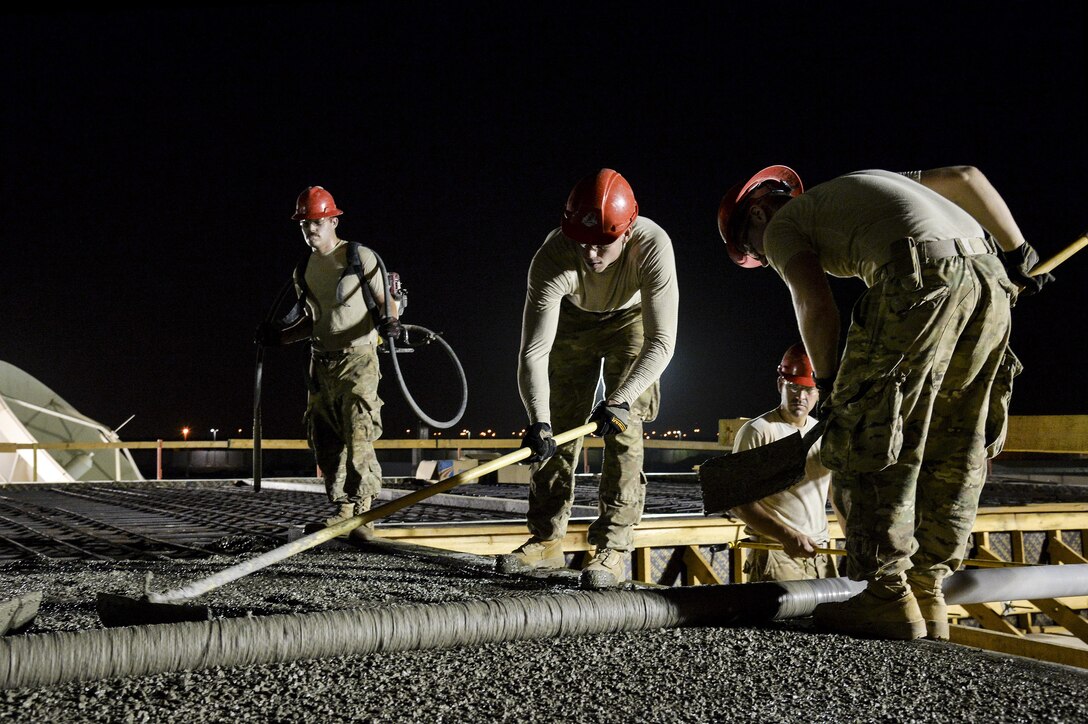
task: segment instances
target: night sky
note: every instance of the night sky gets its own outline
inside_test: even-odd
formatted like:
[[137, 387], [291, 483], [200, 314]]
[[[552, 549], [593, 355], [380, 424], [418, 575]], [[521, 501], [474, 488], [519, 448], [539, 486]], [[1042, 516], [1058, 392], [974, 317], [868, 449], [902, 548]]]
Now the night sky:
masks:
[[[308, 185], [325, 185], [342, 209], [340, 236], [372, 246], [410, 290], [406, 321], [443, 333], [465, 365], [470, 401], [461, 426], [507, 435], [525, 424], [516, 384], [516, 359], [527, 268], [577, 179], [603, 166], [618, 169], [632, 184], [642, 213], [669, 231], [677, 254], [681, 301], [678, 350], [663, 378], [663, 407], [651, 430], [716, 430], [718, 418], [757, 415], [776, 405], [775, 368], [783, 351], [799, 338], [786, 286], [771, 270], [742, 270], [729, 262], [715, 226], [716, 204], [729, 185], [774, 162], [791, 165], [809, 185], [861, 168], [908, 170], [955, 164], [977, 165], [1003, 194], [1030, 242], [1047, 258], [1087, 230], [1084, 12], [1079, 3], [1012, 2], [868, 3], [409, 3], [165, 6], [155, 9], [3, 11], [1, 130], [5, 259], [0, 268], [0, 357], [36, 377], [85, 414], [113, 427], [135, 414], [122, 439], [178, 439], [185, 424], [197, 438], [249, 436], [252, 419], [255, 329], [306, 248], [291, 214], [296, 196]], [[1059, 267], [1056, 283], [1014, 309], [1014, 348], [1027, 368], [1016, 384], [1013, 414], [1086, 414], [1088, 251]], [[265, 357], [265, 437], [301, 438], [307, 349], [271, 349]], [[451, 369], [433, 347], [404, 363], [409, 385], [432, 417], [450, 417], [458, 392]], [[413, 421], [383, 357], [386, 437], [402, 436]], [[856, 279], [832, 283], [845, 317], [863, 287]]]

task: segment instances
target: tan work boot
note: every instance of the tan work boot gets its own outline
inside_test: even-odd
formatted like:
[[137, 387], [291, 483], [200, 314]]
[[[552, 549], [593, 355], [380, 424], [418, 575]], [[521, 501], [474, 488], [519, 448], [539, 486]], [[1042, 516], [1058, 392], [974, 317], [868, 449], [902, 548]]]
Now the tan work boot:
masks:
[[338, 504], [338, 512], [333, 516], [325, 520], [325, 527], [330, 527], [337, 524], [354, 517], [355, 504], [350, 502], [342, 502]]
[[[352, 530], [349, 535], [366, 540], [371, 540], [374, 536], [374, 522], [370, 521]], [[354, 504], [353, 517], [363, 514], [371, 509], [372, 497], [365, 497]]]
[[597, 589], [615, 586], [627, 579], [625, 553], [611, 548], [598, 548], [596, 552], [584, 567], [581, 574], [580, 580], [582, 588]]
[[815, 607], [814, 620], [821, 628], [846, 634], [854, 637], [896, 640], [912, 640], [926, 636], [926, 625], [914, 596], [909, 587], [904, 584], [885, 586], [871, 582], [863, 592], [843, 602], [825, 603]]
[[557, 569], [566, 567], [566, 561], [563, 551], [561, 539], [549, 540], [541, 540], [534, 537], [514, 550], [511, 555], [522, 565], [535, 569]]
[[908, 573], [908, 582], [917, 602], [926, 626], [926, 638], [934, 640], [948, 641], [950, 637], [950, 632], [947, 607], [940, 584], [929, 578], [913, 576]]

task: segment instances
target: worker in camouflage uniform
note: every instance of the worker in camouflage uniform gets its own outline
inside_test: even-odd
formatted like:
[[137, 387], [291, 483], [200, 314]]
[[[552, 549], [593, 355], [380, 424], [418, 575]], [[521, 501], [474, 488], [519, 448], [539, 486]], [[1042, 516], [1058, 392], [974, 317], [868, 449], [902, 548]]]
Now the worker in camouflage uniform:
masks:
[[[369, 510], [381, 487], [381, 470], [373, 445], [382, 433], [381, 402], [378, 393], [380, 374], [376, 347], [379, 335], [394, 339], [401, 333], [395, 306], [385, 315], [385, 286], [375, 253], [364, 246], [338, 238], [337, 229], [341, 213], [330, 193], [320, 186], [311, 186], [298, 196], [294, 218], [311, 252], [295, 271], [294, 280], [299, 302], [283, 321], [260, 325], [257, 335], [258, 344], [277, 345], [308, 339], [312, 342], [305, 418], [308, 440], [325, 483], [328, 498], [337, 508], [324, 525], [331, 526]], [[365, 536], [370, 528], [357, 530]]]
[[[589, 529], [589, 541], [596, 549], [581, 573], [584, 587], [603, 587], [627, 579], [634, 527], [641, 521], [647, 481], [643, 472], [643, 423], [656, 418], [660, 397], [659, 379], [674, 352], [679, 294], [671, 239], [659, 225], [640, 215], [630, 184], [615, 170], [603, 169], [581, 180], [570, 193], [560, 227], [550, 233], [530, 263], [519, 359], [518, 385], [530, 421], [522, 441], [533, 453], [528, 461], [537, 463], [529, 489], [528, 527], [532, 537], [512, 554], [522, 563], [537, 568], [557, 568], [566, 565], [562, 544], [574, 497], [574, 473], [582, 443], [580, 438], [557, 448], [551, 434], [597, 421], [597, 434], [604, 437], [604, 455], [599, 488], [599, 516]], [[604, 398], [594, 407], [595, 391], [603, 374]]]
[[[745, 522], [745, 531], [756, 544], [779, 544], [782, 550], [757, 548], [749, 552], [744, 567], [748, 582], [800, 580], [838, 577], [836, 563], [830, 554], [817, 551], [829, 545], [830, 531], [826, 510], [832, 474], [820, 461], [821, 442], [817, 440], [808, 450], [804, 476], [791, 487], [762, 499], [733, 508], [729, 513]], [[799, 433], [804, 436], [816, 426], [817, 420], [811, 413], [819, 399], [811, 363], [802, 344], [797, 343], [787, 349], [778, 367], [777, 386], [780, 401], [776, 408], [744, 423], [737, 432], [733, 447], [734, 453], [756, 448]]]
[[[800, 177], [786, 166], [772, 166], [728, 190], [719, 207], [719, 227], [732, 261], [744, 267], [772, 266], [790, 289], [803, 342], [814, 364], [818, 386], [831, 397], [817, 414], [827, 417], [821, 459], [832, 471], [837, 507], [846, 517], [847, 575], [868, 584], [862, 593], [846, 601], [818, 606], [814, 617], [821, 626], [853, 635], [897, 639], [948, 638], [948, 623], [941, 582], [959, 567], [966, 553], [988, 460], [1003, 447], [1012, 382], [1022, 367], [1009, 348], [1010, 308], [1019, 294], [1038, 291], [1049, 275], [1029, 276], [1039, 257], [1024, 239], [1004, 201], [980, 171], [970, 166], [900, 174], [877, 170], [849, 173], [803, 192]], [[860, 278], [868, 288], [855, 307], [841, 363], [838, 354], [840, 317], [825, 275]]]

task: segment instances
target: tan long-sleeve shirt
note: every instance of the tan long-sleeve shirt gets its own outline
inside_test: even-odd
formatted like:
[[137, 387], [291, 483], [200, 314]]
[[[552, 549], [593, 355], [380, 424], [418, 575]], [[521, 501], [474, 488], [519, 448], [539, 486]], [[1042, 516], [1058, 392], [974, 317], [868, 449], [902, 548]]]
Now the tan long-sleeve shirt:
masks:
[[527, 294], [524, 309], [518, 375], [519, 388], [530, 422], [550, 421], [550, 389], [548, 377], [548, 360], [556, 335], [561, 300], [565, 298], [579, 308], [591, 312], [606, 312], [627, 309], [641, 304], [645, 331], [643, 346], [629, 374], [610, 398], [631, 403], [661, 375], [671, 359], [675, 347], [679, 298], [674, 254], [669, 236], [658, 224], [640, 216], [631, 227], [632, 233], [618, 259], [601, 273], [590, 271], [583, 262], [580, 246], [563, 235], [559, 228], [551, 232], [535, 255], [529, 269]]

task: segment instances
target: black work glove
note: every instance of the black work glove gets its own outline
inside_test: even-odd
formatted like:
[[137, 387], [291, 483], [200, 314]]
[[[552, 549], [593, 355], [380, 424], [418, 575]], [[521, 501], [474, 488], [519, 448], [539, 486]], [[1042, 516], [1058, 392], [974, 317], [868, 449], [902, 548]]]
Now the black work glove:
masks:
[[818, 392], [818, 397], [817, 402], [810, 414], [819, 420], [823, 420], [825, 412], [829, 409], [829, 403], [836, 377], [835, 375], [823, 378], [815, 378], [816, 385]]
[[378, 320], [378, 330], [380, 335], [387, 340], [396, 340], [401, 336], [403, 329], [397, 317], [383, 317]]
[[533, 454], [526, 458], [526, 462], [533, 463], [542, 462], [555, 454], [557, 447], [556, 443], [552, 436], [552, 429], [549, 423], [537, 422], [529, 426], [522, 438], [522, 448], [529, 448]]
[[258, 326], [254, 335], [254, 342], [259, 345], [267, 347], [270, 346], [278, 346], [282, 344], [282, 331], [273, 323], [266, 321], [262, 321]]
[[614, 435], [626, 431], [629, 426], [630, 412], [630, 406], [626, 402], [615, 405], [609, 405], [603, 399], [594, 409], [588, 421], [597, 423], [597, 428], [593, 434], [599, 436]]
[[1054, 280], [1053, 275], [1048, 273], [1041, 274], [1037, 276], [1031, 276], [1030, 272], [1039, 262], [1039, 256], [1032, 246], [1026, 242], [1013, 251], [1000, 251], [1000, 259], [1010, 280], [1022, 287], [1021, 294], [1030, 295], [1039, 292], [1043, 285]]

